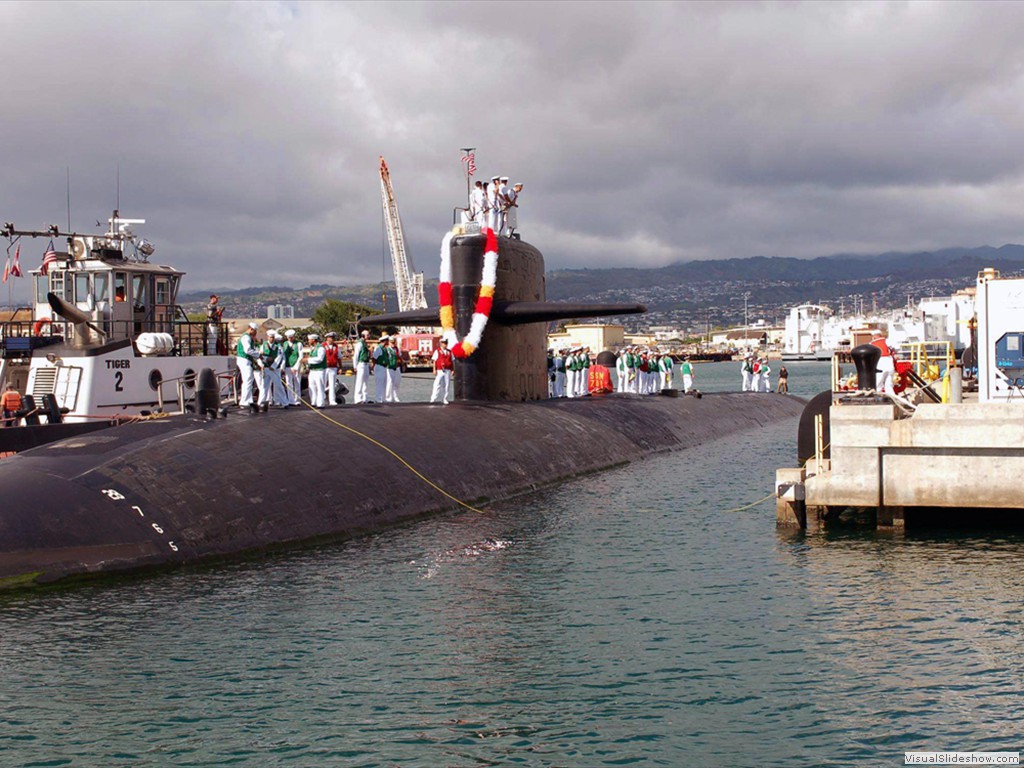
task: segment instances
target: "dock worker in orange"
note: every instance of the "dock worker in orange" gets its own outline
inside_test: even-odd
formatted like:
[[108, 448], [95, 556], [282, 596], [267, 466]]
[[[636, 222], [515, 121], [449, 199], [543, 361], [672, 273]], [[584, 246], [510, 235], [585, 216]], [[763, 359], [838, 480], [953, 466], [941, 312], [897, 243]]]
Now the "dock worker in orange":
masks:
[[0, 409], [3, 417], [1, 425], [4, 427], [11, 427], [16, 426], [22, 406], [22, 399], [15, 387], [13, 383], [9, 383], [0, 399]]
[[598, 354], [595, 363], [588, 368], [588, 388], [589, 394], [594, 395], [606, 394], [614, 392], [609, 366], [615, 367], [615, 356], [609, 351], [605, 350]]

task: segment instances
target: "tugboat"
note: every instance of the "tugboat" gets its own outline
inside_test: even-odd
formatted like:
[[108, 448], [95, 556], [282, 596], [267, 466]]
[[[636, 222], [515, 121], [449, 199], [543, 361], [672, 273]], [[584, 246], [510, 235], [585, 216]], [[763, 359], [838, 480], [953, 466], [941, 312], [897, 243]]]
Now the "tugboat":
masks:
[[[56, 225], [45, 231], [24, 231], [7, 222], [0, 233], [13, 244], [26, 237], [51, 239], [42, 266], [31, 271], [33, 286], [33, 319], [0, 323], [0, 392], [11, 382], [24, 395], [23, 426], [0, 430], [0, 452], [14, 452], [82, 432], [106, 427], [122, 418], [185, 410], [194, 393], [197, 373], [206, 367], [217, 372], [226, 389], [231, 386], [236, 361], [229, 353], [227, 324], [191, 321], [176, 301], [184, 271], [149, 262], [155, 247], [132, 230], [146, 220], [123, 218], [115, 209], [106, 234], [92, 235], [60, 231]], [[64, 239], [67, 250], [55, 251], [53, 241]]]

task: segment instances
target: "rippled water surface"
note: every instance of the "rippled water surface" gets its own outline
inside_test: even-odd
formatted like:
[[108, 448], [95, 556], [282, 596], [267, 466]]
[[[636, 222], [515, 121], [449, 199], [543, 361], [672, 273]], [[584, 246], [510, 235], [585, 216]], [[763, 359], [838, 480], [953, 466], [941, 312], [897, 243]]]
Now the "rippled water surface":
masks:
[[[899, 538], [856, 529], [811, 536], [777, 533], [770, 502], [739, 510], [770, 492], [776, 467], [793, 464], [795, 422], [788, 422], [493, 505], [483, 514], [458, 512], [342, 544], [288, 552], [246, 562], [0, 598], [0, 765], [153, 766], [306, 766], [901, 765], [904, 749], [1018, 750], [1024, 745], [1020, 690], [1024, 667], [1021, 638], [1022, 538], [1015, 534], [920, 532]], [[823, 388], [828, 367], [793, 363], [793, 389], [807, 396]], [[739, 383], [731, 364], [698, 368], [698, 385], [709, 391]]]

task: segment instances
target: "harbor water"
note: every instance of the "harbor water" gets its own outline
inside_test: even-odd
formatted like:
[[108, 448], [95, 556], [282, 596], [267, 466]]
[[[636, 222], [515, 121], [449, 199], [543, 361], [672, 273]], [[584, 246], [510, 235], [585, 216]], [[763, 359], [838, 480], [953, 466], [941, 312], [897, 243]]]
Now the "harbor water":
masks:
[[[1014, 532], [913, 530], [900, 537], [857, 528], [812, 535], [777, 532], [771, 493], [775, 468], [795, 464], [795, 421], [787, 421], [489, 505], [480, 513], [459, 511], [350, 541], [189, 569], [0, 597], [0, 766], [802, 766], [901, 765], [906, 750], [1021, 750], [1024, 741], [1019, 689], [1024, 673], [1020, 595], [1024, 593], [1024, 537]], [[828, 387], [828, 364], [788, 363], [791, 391], [806, 398]], [[696, 385], [707, 391], [739, 388], [739, 363], [698, 365]], [[402, 469], [382, 459], [380, 477], [366, 477], [366, 493], [386, 493], [388, 477]], [[430, 381], [406, 377], [405, 400], [425, 399]]]

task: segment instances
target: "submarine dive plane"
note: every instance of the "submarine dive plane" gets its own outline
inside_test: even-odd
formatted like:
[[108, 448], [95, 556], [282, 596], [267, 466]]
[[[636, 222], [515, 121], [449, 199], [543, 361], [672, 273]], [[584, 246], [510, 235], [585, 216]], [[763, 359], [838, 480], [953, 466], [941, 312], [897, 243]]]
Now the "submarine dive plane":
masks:
[[[348, 406], [325, 413], [312, 408], [219, 418], [182, 414], [67, 437], [0, 460], [0, 586], [21, 587], [92, 575], [199, 562], [283, 545], [345, 538], [453, 508], [459, 503], [479, 505], [657, 453], [691, 448], [731, 432], [758, 428], [773, 420], [798, 417], [803, 405], [800, 399], [766, 393], [707, 394], [703, 398], [615, 394], [556, 400], [548, 398], [545, 322], [563, 318], [609, 316], [645, 311], [637, 304], [566, 304], [545, 301], [543, 255], [528, 242], [455, 228], [443, 241], [440, 307], [364, 318], [363, 325], [440, 325], [462, 348], [454, 373], [455, 398], [450, 406], [421, 403]], [[197, 374], [201, 413], [215, 414], [220, 407], [218, 379], [210, 368]]]

